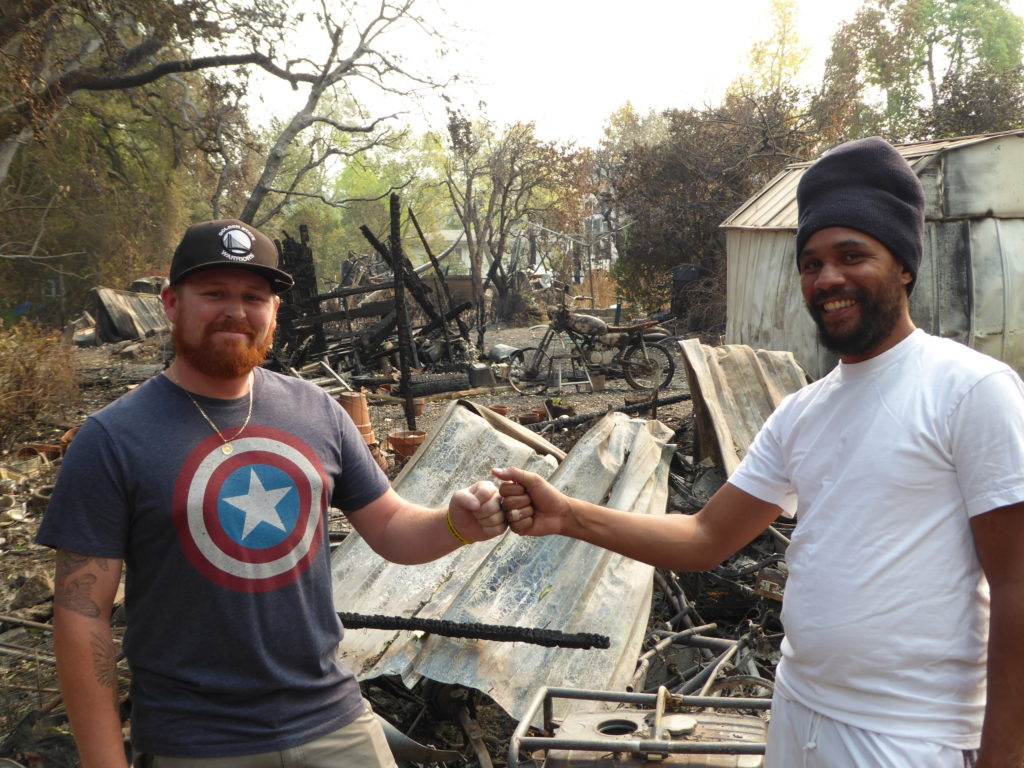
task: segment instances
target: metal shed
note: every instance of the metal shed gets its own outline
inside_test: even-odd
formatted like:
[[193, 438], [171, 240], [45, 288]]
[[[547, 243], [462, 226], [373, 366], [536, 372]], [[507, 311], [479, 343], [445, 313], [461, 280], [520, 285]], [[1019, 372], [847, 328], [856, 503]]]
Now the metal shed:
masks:
[[[926, 197], [924, 254], [911, 300], [911, 313], [915, 324], [932, 334], [952, 338], [1024, 371], [1024, 130], [896, 146], [921, 179]], [[726, 341], [760, 348], [790, 351], [813, 378], [821, 377], [835, 365], [837, 359], [818, 343], [816, 329], [804, 307], [795, 262], [795, 234], [797, 226], [796, 187], [811, 162], [789, 165], [720, 225], [726, 231], [728, 278]]]

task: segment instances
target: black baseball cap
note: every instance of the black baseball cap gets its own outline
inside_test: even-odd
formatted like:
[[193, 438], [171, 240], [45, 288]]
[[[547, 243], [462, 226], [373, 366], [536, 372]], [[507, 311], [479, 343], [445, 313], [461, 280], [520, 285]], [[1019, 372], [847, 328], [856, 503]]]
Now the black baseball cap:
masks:
[[250, 225], [235, 219], [224, 219], [194, 224], [187, 229], [173, 256], [170, 273], [170, 285], [176, 284], [186, 277], [201, 270], [220, 267], [239, 267], [255, 273], [266, 279], [275, 293], [281, 293], [293, 287], [294, 282], [291, 276], [278, 268], [278, 251], [274, 242], [261, 232]]

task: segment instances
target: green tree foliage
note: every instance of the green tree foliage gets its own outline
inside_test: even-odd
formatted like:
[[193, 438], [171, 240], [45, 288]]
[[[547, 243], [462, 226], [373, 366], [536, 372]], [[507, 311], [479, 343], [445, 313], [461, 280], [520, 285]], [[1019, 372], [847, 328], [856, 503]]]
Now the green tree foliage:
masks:
[[1024, 94], [1019, 71], [991, 72], [982, 67], [974, 67], [966, 73], [946, 77], [939, 89], [938, 100], [930, 109], [922, 111], [922, 124], [927, 127], [926, 135], [937, 138], [1018, 129], [1024, 125]]
[[[854, 102], [872, 101], [873, 92], [880, 94], [879, 123], [883, 134], [894, 140], [964, 133], [979, 129], [992, 131], [1012, 109], [1024, 87], [1021, 66], [1021, 52], [1024, 41], [1024, 21], [1010, 10], [1005, 0], [866, 0], [851, 21], [843, 25], [833, 38], [833, 51], [829, 63], [833, 77], [825, 83]], [[998, 87], [984, 88], [981, 94], [969, 89], [985, 83], [986, 78], [998, 79]], [[972, 100], [975, 107], [964, 110], [964, 105]], [[955, 122], [958, 115], [964, 116], [964, 123]]]
[[694, 286], [690, 310], [696, 325], [710, 330], [724, 325], [725, 292], [724, 241], [718, 224], [787, 163], [807, 158], [815, 148], [817, 121], [809, 106], [810, 95], [791, 84], [805, 54], [795, 35], [792, 3], [779, 1], [772, 4], [774, 23], [771, 37], [753, 46], [747, 73], [734, 82], [720, 105], [702, 110], [669, 110], [661, 118], [667, 126], [665, 138], [653, 140], [638, 137], [626, 151], [619, 172], [611, 171], [615, 202], [627, 223], [614, 272], [625, 298], [648, 311], [667, 305], [670, 296], [672, 268], [682, 264], [696, 265], [706, 277]]
[[[368, 226], [382, 241], [387, 239], [389, 227], [388, 197], [391, 191], [399, 190], [404, 204], [413, 208], [421, 225], [428, 234], [453, 225], [448, 195], [435, 170], [443, 161], [436, 137], [401, 134], [392, 138], [388, 145], [357, 154], [338, 167], [321, 166], [307, 175], [278, 213], [264, 225], [270, 231], [285, 231], [296, 237], [299, 224], [306, 224], [310, 230], [318, 274], [327, 281], [337, 280], [340, 260], [370, 254], [371, 248], [359, 230], [362, 225]], [[283, 174], [294, 174], [296, 164], [305, 162], [307, 148], [295, 148], [285, 163]], [[404, 220], [404, 236], [414, 241], [418, 238], [408, 222]], [[443, 250], [442, 240], [430, 242], [435, 255]], [[338, 135], [331, 146], [343, 146], [348, 137]]]
[[[25, 0], [4, 5], [0, 13], [0, 164], [1, 184], [18, 149], [31, 138], [44, 139], [49, 129], [59, 122], [69, 99], [80, 93], [109, 93], [141, 88], [168, 76], [239, 64], [254, 64], [287, 79], [295, 77], [272, 62], [273, 45], [286, 28], [285, 4], [277, 0], [164, 0], [142, 3], [132, 0]], [[211, 55], [192, 55], [195, 48], [213, 49]]]
[[[33, 306], [39, 317], [57, 323], [81, 308], [83, 293], [96, 283], [119, 288], [140, 274], [166, 272], [174, 244], [187, 223], [208, 218], [239, 217], [271, 230], [307, 223], [336, 238], [342, 257], [357, 235], [348, 207], [371, 201], [416, 177], [414, 156], [402, 157], [404, 134], [384, 129], [355, 102], [345, 83], [352, 78], [392, 92], [434, 84], [403, 68], [407, 61], [386, 48], [392, 29], [434, 35], [424, 20], [411, 12], [415, 0], [322, 4], [311, 31], [324, 36], [329, 52], [318, 62], [295, 56], [275, 64], [276, 48], [289, 36], [311, 28], [281, 0], [23, 0], [0, 8], [0, 268], [0, 311]], [[249, 67], [258, 67], [309, 92], [301, 111], [261, 132], [252, 128], [246, 104]], [[362, 179], [355, 159], [369, 151]]]
[[123, 288], [135, 276], [166, 271], [174, 244], [190, 218], [191, 202], [199, 191], [181, 158], [187, 148], [175, 146], [167, 126], [138, 113], [124, 99], [95, 99], [87, 96], [66, 112], [45, 143], [32, 143], [18, 156], [0, 196], [0, 230], [6, 234], [0, 266], [0, 306], [12, 307], [29, 303], [35, 308], [32, 314], [45, 322], [59, 323], [82, 307], [84, 293], [95, 284]]

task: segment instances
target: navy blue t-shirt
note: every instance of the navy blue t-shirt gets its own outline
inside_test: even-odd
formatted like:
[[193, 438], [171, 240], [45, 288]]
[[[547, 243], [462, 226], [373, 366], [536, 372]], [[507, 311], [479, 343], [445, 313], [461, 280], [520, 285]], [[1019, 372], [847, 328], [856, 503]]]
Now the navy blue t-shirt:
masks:
[[[363, 711], [355, 678], [334, 657], [343, 632], [333, 604], [326, 519], [328, 503], [348, 512], [359, 509], [385, 493], [389, 485], [347, 413], [317, 386], [256, 368], [251, 422], [228, 452], [186, 393], [163, 376], [155, 377], [87, 419], [67, 453], [37, 540], [53, 548], [125, 561], [127, 629], [123, 647], [132, 671], [133, 743], [139, 752], [168, 756], [215, 757], [274, 751], [302, 744], [349, 723]], [[249, 396], [228, 401], [196, 397], [197, 402], [226, 436], [232, 436], [245, 420]]]

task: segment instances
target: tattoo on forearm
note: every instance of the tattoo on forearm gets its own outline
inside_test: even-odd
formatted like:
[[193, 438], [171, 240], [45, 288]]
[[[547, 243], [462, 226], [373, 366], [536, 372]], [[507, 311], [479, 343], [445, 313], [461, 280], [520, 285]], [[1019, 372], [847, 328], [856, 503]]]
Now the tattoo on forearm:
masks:
[[109, 638], [103, 637], [100, 633], [92, 631], [90, 644], [92, 649], [93, 669], [96, 679], [101, 685], [112, 689], [116, 688], [117, 669], [115, 651], [112, 643]]
[[94, 575], [86, 573], [79, 577], [58, 582], [55, 588], [54, 604], [90, 618], [98, 618], [100, 614], [99, 606], [91, 597], [91, 591], [98, 578]]
[[92, 590], [97, 580], [97, 576], [91, 573], [76, 574], [90, 564], [95, 564], [101, 571], [108, 572], [110, 565], [106, 559], [82, 555], [64, 550], [58, 550], [56, 556], [54, 604], [90, 618], [98, 618], [101, 612], [98, 605], [92, 598]]
[[68, 576], [79, 570], [89, 562], [90, 558], [86, 556], [64, 550], [60, 550], [56, 551], [55, 564], [56, 578], [59, 580]]

